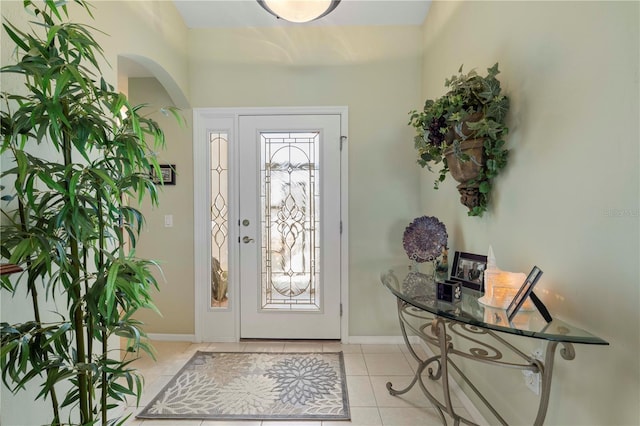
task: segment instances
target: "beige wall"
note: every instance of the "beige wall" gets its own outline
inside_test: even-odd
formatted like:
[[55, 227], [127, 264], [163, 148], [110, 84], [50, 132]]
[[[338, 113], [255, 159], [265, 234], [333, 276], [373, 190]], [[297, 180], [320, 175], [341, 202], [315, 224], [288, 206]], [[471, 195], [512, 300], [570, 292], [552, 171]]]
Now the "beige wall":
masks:
[[172, 2], [166, 1], [148, 1], [144, 0], [128, 1], [99, 0], [92, 3], [95, 8], [93, 12], [95, 20], [88, 18], [86, 14], [77, 7], [71, 8], [72, 18], [100, 29], [93, 34], [105, 51], [105, 56], [110, 66], [102, 68], [105, 79], [115, 85], [118, 81], [118, 57], [127, 57], [141, 64], [160, 80], [172, 97], [172, 101], [181, 107], [188, 107], [187, 95], [190, 89], [188, 74], [188, 63], [186, 58], [187, 28]]
[[[498, 61], [502, 72], [499, 77], [512, 102], [508, 143], [511, 150], [509, 166], [498, 179], [491, 213], [480, 219], [467, 217], [452, 181], [436, 191], [431, 188], [435, 175], [421, 171], [423, 208], [446, 222], [453, 248], [483, 254], [491, 243], [501, 269], [526, 272], [536, 263], [544, 272], [538, 292], [554, 314], [611, 342], [611, 347], [576, 346], [577, 358], [569, 363], [558, 356], [547, 425], [639, 425], [639, 269], [639, 84], [639, 6], [638, 2], [434, 2], [424, 26], [423, 98], [433, 98], [444, 93], [443, 80], [455, 73], [461, 64], [482, 72]], [[527, 423], [533, 409], [532, 394], [523, 387], [519, 372], [503, 376], [491, 369], [481, 376], [495, 395], [509, 395], [499, 405], [521, 424]], [[532, 349], [543, 343], [528, 343]]]
[[[166, 185], [160, 190], [158, 206], [153, 206], [147, 201], [139, 207], [146, 219], [146, 224], [140, 236], [137, 257], [157, 260], [163, 272], [155, 274], [161, 291], [153, 294], [154, 302], [162, 314], [162, 317], [149, 310], [139, 311], [135, 316], [145, 324], [144, 331], [169, 334], [193, 334], [194, 315], [193, 210], [193, 156], [191, 147], [192, 131], [192, 117], [190, 113], [180, 112], [185, 121], [184, 126], [177, 122], [172, 115], [166, 115], [160, 112], [159, 107], [174, 105], [165, 88], [154, 78], [131, 78], [129, 82], [129, 99], [134, 104], [149, 104], [148, 114], [156, 120], [165, 133], [166, 148], [158, 153], [158, 159], [161, 164], [176, 164], [176, 185]], [[173, 227], [164, 227], [164, 216], [170, 214], [173, 218]]]
[[[194, 278], [193, 263], [193, 192], [191, 136], [191, 115], [188, 98], [191, 85], [188, 72], [189, 64], [187, 56], [188, 30], [172, 2], [162, 1], [99, 1], [94, 4], [97, 24], [89, 22], [107, 34], [103, 35], [97, 33], [96, 37], [103, 47], [111, 68], [105, 67], [105, 78], [112, 83], [118, 81], [120, 89], [127, 92], [133, 104], [149, 103], [149, 113], [161, 124], [168, 142], [164, 151], [159, 152], [160, 162], [176, 164], [178, 172], [178, 185], [165, 187], [160, 196], [160, 204], [156, 209], [146, 204], [140, 207], [146, 219], [146, 225], [140, 237], [140, 245], [137, 253], [139, 257], [157, 260], [162, 268], [162, 274], [156, 274], [162, 292], [156, 294], [154, 301], [162, 313], [161, 317], [150, 311], [141, 311], [137, 317], [146, 324], [145, 331], [171, 334], [193, 333]], [[135, 78], [128, 80], [122, 68], [118, 69], [119, 61], [123, 57], [133, 60], [153, 74], [154, 78]], [[186, 121], [183, 127], [172, 118], [159, 113], [158, 109], [167, 105], [177, 106], [183, 109], [182, 114]], [[164, 215], [174, 215], [174, 227], [164, 228]], [[74, 13], [79, 19], [85, 17], [80, 13]]]

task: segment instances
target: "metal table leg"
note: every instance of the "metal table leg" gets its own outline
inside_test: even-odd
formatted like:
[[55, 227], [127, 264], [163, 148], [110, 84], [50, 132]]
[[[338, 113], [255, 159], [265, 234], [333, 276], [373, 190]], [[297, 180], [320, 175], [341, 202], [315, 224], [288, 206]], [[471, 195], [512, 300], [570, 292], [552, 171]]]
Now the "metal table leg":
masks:
[[[477, 425], [470, 420], [462, 417], [456, 413], [452, 403], [449, 379], [449, 366], [453, 369], [460, 378], [490, 411], [501, 425], [508, 424], [452, 359], [452, 355], [476, 361], [518, 370], [526, 370], [541, 374], [542, 385], [540, 399], [536, 418], [533, 424], [539, 426], [543, 424], [549, 404], [555, 353], [559, 343], [563, 346], [560, 353], [565, 360], [572, 360], [576, 357], [572, 343], [548, 341], [544, 361], [538, 360], [524, 353], [492, 331], [464, 324], [437, 316], [427, 318], [411, 311], [412, 307], [398, 298], [398, 314], [402, 336], [411, 356], [417, 361], [418, 367], [412, 381], [403, 389], [394, 389], [392, 383], [388, 382], [386, 386], [391, 395], [402, 395], [412, 389], [417, 383], [431, 404], [436, 410], [443, 425], [447, 426], [447, 420], [444, 415], [445, 412], [451, 416], [455, 426], [461, 423]], [[408, 338], [407, 327], [426, 343], [437, 347], [441, 353], [423, 360], [413, 348]], [[508, 351], [523, 360], [519, 363], [504, 361], [501, 351], [476, 337], [476, 335], [492, 338]], [[442, 380], [444, 402], [439, 401], [427, 388], [423, 380], [425, 369], [430, 380]], [[455, 335], [473, 343], [473, 347], [465, 351], [454, 347], [452, 335]], [[425, 321], [421, 326], [412, 326], [404, 315], [415, 317]]]

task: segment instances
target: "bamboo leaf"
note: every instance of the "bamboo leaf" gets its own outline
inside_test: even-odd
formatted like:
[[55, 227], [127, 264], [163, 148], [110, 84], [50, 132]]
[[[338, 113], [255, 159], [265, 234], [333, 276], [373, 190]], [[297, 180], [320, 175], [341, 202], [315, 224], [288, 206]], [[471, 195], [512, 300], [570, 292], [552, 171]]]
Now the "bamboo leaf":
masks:
[[143, 380], [144, 380], [141, 376], [137, 375], [135, 376], [136, 394], [136, 404], [139, 405], [141, 400], [143, 388]]
[[78, 401], [80, 397], [79, 394], [77, 387], [73, 387], [65, 396], [66, 396], [60, 406], [63, 408], [68, 406]]
[[16, 45], [26, 52], [30, 50], [29, 46], [22, 39], [27, 37], [23, 32], [17, 29], [14, 25], [10, 24], [3, 24], [4, 29], [9, 36]]
[[14, 340], [8, 343], [4, 343], [4, 335], [3, 338], [3, 344], [0, 348], [0, 358], [4, 359], [8, 353], [14, 350], [19, 345], [18, 341]]
[[61, 27], [60, 25], [55, 25], [50, 27], [47, 36], [46, 44], [49, 45], [51, 44], [53, 40], [56, 36], [59, 31], [60, 31]]
[[60, 74], [56, 80], [56, 85], [55, 90], [53, 94], [53, 99], [54, 101], [59, 99], [61, 94], [63, 90], [67, 89], [67, 85], [72, 77], [71, 72], [65, 71]]
[[114, 393], [110, 394], [114, 397], [117, 398], [121, 398], [120, 394], [129, 395], [133, 395], [134, 393], [132, 390], [115, 382], [111, 384], [111, 389]]
[[87, 84], [87, 79], [82, 77], [77, 68], [73, 66], [70, 64], [67, 68], [68, 72], [72, 75], [75, 80], [73, 81], [78, 84], [79, 84], [84, 92], [87, 93], [89, 92]]
[[73, 173], [69, 182], [69, 196], [70, 202], [72, 206], [75, 205], [76, 195], [76, 190], [79, 180], [81, 176], [81, 172], [75, 172], [77, 173]]
[[54, 341], [58, 340], [62, 334], [66, 333], [71, 327], [71, 323], [67, 322], [68, 323], [64, 323], [53, 333], [49, 337], [46, 341], [42, 343], [41, 347], [45, 347], [49, 345]]
[[29, 161], [27, 157], [24, 152], [25, 151], [19, 150], [15, 150], [15, 157], [18, 168], [18, 181], [24, 181], [26, 177], [29, 166]]
[[29, 336], [28, 335], [21, 337], [20, 344], [20, 361], [18, 371], [22, 372], [26, 372], [27, 362], [28, 364], [29, 358], [30, 349], [29, 340]]
[[53, 179], [51, 175], [45, 172], [38, 172], [37, 174], [40, 180], [44, 182], [49, 188], [56, 191], [60, 193], [66, 193], [65, 189]]
[[168, 111], [181, 126], [185, 126], [185, 121], [184, 117], [180, 114], [180, 109], [172, 106], [171, 106], [161, 109], [167, 111]]
[[[122, 426], [126, 424], [129, 419], [132, 415], [132, 413], [130, 413], [123, 417], [117, 419], [113, 419], [109, 421], [108, 426]], [[139, 402], [137, 402], [137, 406], [139, 406]]]
[[12, 254], [10, 260], [9, 258], [10, 263], [17, 264], [21, 264], [24, 258], [25, 258], [32, 253], [32, 240], [29, 238], [24, 238], [17, 244]]
[[96, 168], [92, 168], [91, 171], [96, 177], [102, 179], [101, 186], [105, 187], [103, 186], [115, 187], [116, 185], [115, 181], [102, 170]]
[[113, 302], [115, 297], [115, 293], [116, 281], [118, 277], [118, 273], [120, 266], [118, 263], [114, 263], [109, 270], [109, 272], [105, 288], [105, 301], [107, 317], [110, 317], [113, 311]]

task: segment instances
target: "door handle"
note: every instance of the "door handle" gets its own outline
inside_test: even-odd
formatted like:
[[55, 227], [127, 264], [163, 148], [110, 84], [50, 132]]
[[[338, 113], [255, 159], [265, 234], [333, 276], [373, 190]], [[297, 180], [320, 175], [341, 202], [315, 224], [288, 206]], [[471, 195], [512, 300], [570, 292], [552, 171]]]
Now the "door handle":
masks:
[[242, 240], [245, 244], [248, 243], [252, 242], [255, 240], [247, 236], [244, 236]]

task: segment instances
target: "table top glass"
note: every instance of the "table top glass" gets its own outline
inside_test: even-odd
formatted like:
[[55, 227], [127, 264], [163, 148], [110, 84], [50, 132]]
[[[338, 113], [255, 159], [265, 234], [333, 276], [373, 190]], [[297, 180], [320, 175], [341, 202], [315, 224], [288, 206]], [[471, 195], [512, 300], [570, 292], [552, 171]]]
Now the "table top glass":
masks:
[[551, 322], [547, 323], [537, 310], [519, 311], [510, 323], [508, 320], [505, 309], [489, 307], [482, 304], [478, 300], [483, 294], [479, 292], [463, 287], [461, 300], [455, 304], [437, 300], [436, 296], [436, 285], [431, 274], [420, 272], [420, 266], [403, 265], [405, 266], [395, 266], [382, 273], [380, 277], [383, 284], [398, 298], [415, 307], [441, 317], [487, 329], [513, 334], [548, 340], [575, 343], [608, 345], [606, 341], [554, 317]]

